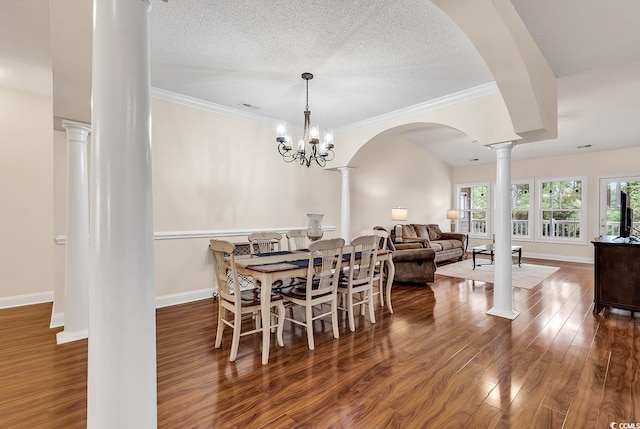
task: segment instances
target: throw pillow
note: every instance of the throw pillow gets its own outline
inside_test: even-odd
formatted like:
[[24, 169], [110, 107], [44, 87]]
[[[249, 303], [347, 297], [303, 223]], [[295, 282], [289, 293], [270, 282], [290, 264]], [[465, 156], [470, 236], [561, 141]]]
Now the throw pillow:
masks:
[[438, 224], [428, 224], [427, 227], [429, 231], [429, 239], [432, 240], [437, 240], [441, 239], [442, 235], [442, 233]]
[[418, 237], [414, 228], [413, 225], [409, 224], [410, 225], [402, 225], [402, 236], [405, 237], [416, 238]]
[[423, 224], [414, 224], [414, 228], [418, 236], [417, 237], [430, 239], [430, 235], [427, 226]]

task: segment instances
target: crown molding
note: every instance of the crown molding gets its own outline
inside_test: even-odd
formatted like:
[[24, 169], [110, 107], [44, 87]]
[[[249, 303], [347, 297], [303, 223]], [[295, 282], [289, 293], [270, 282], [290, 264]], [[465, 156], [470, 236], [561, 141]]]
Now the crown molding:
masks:
[[475, 98], [493, 94], [499, 91], [497, 84], [494, 81], [481, 85], [421, 103], [367, 119], [334, 129], [334, 132], [345, 132], [372, 125], [389, 120], [404, 116], [419, 114], [425, 112], [435, 110], [447, 106], [469, 100]]
[[[490, 82], [485, 84], [481, 85], [411, 106], [334, 129], [334, 132], [343, 132], [371, 125], [392, 119], [404, 116], [411, 115], [433, 110], [475, 98], [499, 92], [496, 82]], [[239, 118], [246, 119], [272, 124], [277, 123], [276, 119], [271, 118], [217, 104], [196, 98], [154, 87], [151, 87], [151, 96], [158, 99], [175, 103], [211, 112]]]
[[175, 103], [194, 108], [228, 116], [257, 121], [271, 124], [275, 124], [278, 120], [256, 114], [243, 111], [185, 95], [154, 87], [151, 87], [151, 96], [154, 98]]

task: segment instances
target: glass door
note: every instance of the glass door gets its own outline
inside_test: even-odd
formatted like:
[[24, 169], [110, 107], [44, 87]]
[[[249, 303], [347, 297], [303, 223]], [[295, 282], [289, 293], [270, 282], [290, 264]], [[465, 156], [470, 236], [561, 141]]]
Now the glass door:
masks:
[[628, 197], [627, 204], [633, 211], [633, 226], [632, 235], [638, 235], [640, 226], [640, 176], [629, 176], [625, 177], [601, 178], [600, 183], [599, 222], [599, 235], [605, 235], [618, 236], [620, 232], [619, 228], [620, 216], [620, 192], [626, 192]]

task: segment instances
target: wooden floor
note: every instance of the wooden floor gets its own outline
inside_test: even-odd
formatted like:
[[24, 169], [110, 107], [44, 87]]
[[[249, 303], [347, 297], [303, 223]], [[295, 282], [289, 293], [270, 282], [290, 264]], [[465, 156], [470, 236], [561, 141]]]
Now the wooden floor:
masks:
[[[272, 344], [270, 364], [262, 366], [257, 336], [243, 337], [236, 363], [228, 362], [230, 338], [227, 334], [221, 350], [213, 349], [217, 306], [212, 299], [157, 310], [158, 416], [160, 428], [294, 428], [299, 427], [330, 428], [609, 428], [610, 422], [640, 422], [640, 319], [627, 312], [605, 310], [602, 316], [592, 315], [593, 265], [543, 261], [530, 262], [562, 267], [533, 290], [514, 289], [514, 308], [521, 313], [513, 322], [484, 314], [492, 305], [492, 285], [441, 276], [430, 286], [395, 286], [393, 293], [395, 314], [379, 309], [375, 325], [360, 317], [355, 333], [349, 332], [342, 316], [339, 341], [332, 338], [330, 323], [316, 323], [316, 351], [308, 351], [304, 330], [286, 324], [284, 349]], [[0, 310], [0, 428], [81, 428], [86, 426], [86, 341], [55, 346], [55, 331], [48, 328], [51, 304]]]

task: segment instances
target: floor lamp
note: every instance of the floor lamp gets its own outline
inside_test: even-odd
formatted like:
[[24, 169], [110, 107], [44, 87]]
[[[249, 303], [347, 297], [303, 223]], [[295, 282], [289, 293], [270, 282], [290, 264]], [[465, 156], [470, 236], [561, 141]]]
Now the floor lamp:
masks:
[[[406, 221], [408, 217], [408, 208], [397, 207], [399, 208], [392, 208], [391, 217], [392, 221]], [[402, 226], [399, 224], [395, 224], [395, 242], [402, 242]]]
[[447, 210], [446, 218], [450, 220], [451, 221], [450, 226], [452, 234], [456, 229], [456, 220], [459, 219], [459, 210], [453, 209], [449, 209], [451, 210]]

